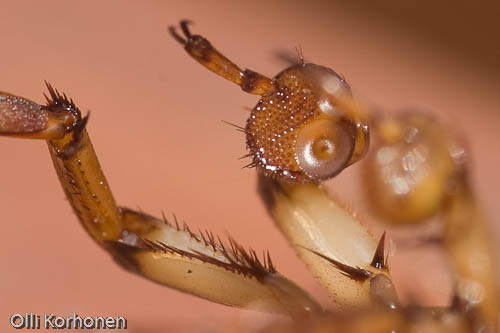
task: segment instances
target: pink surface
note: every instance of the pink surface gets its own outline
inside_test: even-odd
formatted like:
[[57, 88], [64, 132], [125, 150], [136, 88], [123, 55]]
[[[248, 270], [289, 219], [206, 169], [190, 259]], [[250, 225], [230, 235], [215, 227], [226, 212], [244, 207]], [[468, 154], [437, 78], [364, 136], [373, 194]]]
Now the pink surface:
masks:
[[[275, 3], [237, 4], [229, 1], [194, 3], [153, 1], [145, 2], [106, 1], [102, 2], [31, 1], [2, 4], [0, 19], [2, 89], [42, 103], [43, 79], [72, 97], [83, 110], [92, 110], [89, 132], [118, 203], [156, 215], [174, 213], [195, 228], [208, 228], [221, 234], [228, 233], [244, 244], [260, 250], [269, 249], [279, 270], [306, 288], [324, 304], [329, 304], [326, 294], [314, 281], [272, 224], [256, 194], [254, 170], [240, 169], [246, 163], [237, 160], [245, 151], [244, 137], [220, 120], [242, 125], [258, 97], [244, 94], [237, 87], [207, 71], [187, 56], [165, 29], [185, 17], [195, 21], [192, 31], [205, 35], [220, 50], [239, 65], [272, 76], [287, 65], [273, 54], [278, 50], [291, 50], [300, 44], [307, 60], [330, 67], [346, 76], [356, 95], [380, 108], [392, 110], [409, 106], [421, 106], [437, 112], [464, 133], [472, 153], [472, 174], [477, 192], [491, 220], [498, 223], [497, 205], [500, 188], [498, 143], [500, 118], [500, 84], [497, 78], [436, 49], [431, 49], [379, 21], [332, 6], [308, 8], [301, 4], [281, 6]], [[167, 328], [201, 331], [218, 331], [226, 327], [249, 328], [259, 315], [210, 303], [155, 284], [123, 271], [85, 234], [64, 198], [44, 143], [0, 138], [0, 148], [3, 158], [0, 167], [0, 207], [3, 237], [0, 246], [0, 331], [6, 331], [10, 314], [26, 312], [91, 315], [121, 315], [127, 317], [131, 332], [163, 332]], [[407, 253], [392, 260], [395, 278], [403, 289], [409, 286], [418, 291], [419, 301], [444, 303], [447, 293], [439, 284], [447, 278], [439, 267], [440, 259], [423, 262], [419, 254]], [[334, 191], [355, 209], [364, 199], [350, 182], [357, 175], [355, 167], [338, 177]]]

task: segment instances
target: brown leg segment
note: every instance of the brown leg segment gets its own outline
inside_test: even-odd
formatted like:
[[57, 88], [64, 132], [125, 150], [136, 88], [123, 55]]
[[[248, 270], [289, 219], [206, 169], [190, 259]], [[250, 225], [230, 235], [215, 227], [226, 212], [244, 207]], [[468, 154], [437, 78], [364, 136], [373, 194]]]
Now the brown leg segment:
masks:
[[121, 216], [100, 166], [85, 127], [87, 122], [88, 116], [82, 118], [81, 113], [72, 100], [61, 94], [47, 84], [49, 95], [47, 99], [47, 105], [40, 105], [24, 98], [6, 93], [0, 91], [0, 135], [4, 135], [25, 138], [47, 140], [51, 156], [60, 181], [70, 203], [84, 228], [100, 245], [104, 245], [107, 240], [117, 241], [121, 234]]
[[220, 76], [237, 84], [241, 87], [243, 91], [253, 94], [264, 95], [274, 90], [275, 88], [272, 80], [258, 73], [247, 69], [243, 70], [215, 49], [207, 39], [199, 35], [192, 35], [188, 27], [191, 22], [183, 20], [179, 24], [184, 35], [183, 37], [177, 33], [173, 25], [169, 29], [170, 33], [178, 42], [182, 44], [190, 56], [207, 68]]
[[44, 108], [51, 114], [74, 114], [74, 124], [66, 129], [67, 134], [63, 138], [48, 140], [49, 149], [55, 168], [64, 191], [72, 207], [83, 226], [91, 236], [95, 240], [101, 245], [108, 240], [117, 240], [121, 233], [121, 216], [105, 177], [103, 173], [89, 137], [85, 128], [88, 120], [88, 115], [82, 118], [81, 113], [72, 100], [67, 98], [65, 94], [60, 93], [47, 84], [50, 96], [46, 96], [47, 104]]

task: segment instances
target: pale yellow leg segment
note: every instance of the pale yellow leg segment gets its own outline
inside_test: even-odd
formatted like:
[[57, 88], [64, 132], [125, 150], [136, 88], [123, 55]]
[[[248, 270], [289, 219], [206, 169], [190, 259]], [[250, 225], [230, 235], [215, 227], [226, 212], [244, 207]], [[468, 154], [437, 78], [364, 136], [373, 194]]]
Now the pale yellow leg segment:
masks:
[[[387, 268], [385, 264], [377, 265], [373, 259], [381, 256], [377, 249], [377, 242], [357, 220], [337, 203], [328, 197], [327, 193], [313, 184], [286, 184], [267, 179], [261, 176], [259, 180], [259, 187], [260, 193], [278, 227], [293, 246], [300, 257], [319, 281], [327, 290], [336, 303], [343, 307], [350, 307], [361, 308], [372, 306], [374, 301], [379, 304], [398, 303]], [[377, 278], [376, 282], [372, 283], [373, 278], [379, 275], [386, 276], [385, 282], [389, 281], [389, 288]]]

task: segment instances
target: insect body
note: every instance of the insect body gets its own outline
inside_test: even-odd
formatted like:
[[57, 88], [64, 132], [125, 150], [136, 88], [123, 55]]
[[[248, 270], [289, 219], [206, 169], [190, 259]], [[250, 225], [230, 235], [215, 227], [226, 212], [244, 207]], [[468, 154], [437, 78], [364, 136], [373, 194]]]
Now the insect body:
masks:
[[[368, 108], [354, 101], [346, 80], [330, 69], [301, 61], [270, 79], [251, 70], [242, 70], [219, 52], [203, 37], [191, 34], [186, 20], [180, 24], [184, 37], [170, 29], [173, 36], [193, 58], [212, 71], [239, 85], [243, 91], [261, 96], [242, 131], [246, 132], [251, 164], [259, 170], [259, 192], [277, 225], [318, 280], [337, 304], [349, 313], [329, 314], [324, 312], [320, 304], [303, 289], [279, 273], [268, 252], [261, 257], [253, 250], [244, 248], [231, 238], [226, 241], [208, 231], [193, 232], [187, 225], [117, 206], [99, 164], [86, 129], [89, 117], [83, 116], [73, 101], [47, 84], [49, 92], [45, 106], [8, 93], [0, 93], [0, 135], [46, 140], [58, 176], [75, 213], [89, 235], [125, 269], [159, 283], [221, 304], [286, 315], [307, 328], [335, 328], [345, 331], [413, 331], [425, 329], [440, 331], [497, 331], [499, 311], [495, 253], [488, 237], [483, 217], [474, 199], [463, 161], [463, 148], [439, 125], [424, 116], [378, 117]], [[370, 140], [370, 127], [379, 141], [368, 161], [368, 172], [374, 176], [376, 186], [372, 187], [373, 203], [381, 217], [394, 223], [409, 222], [417, 223], [440, 211], [445, 219], [444, 246], [455, 266], [457, 286], [451, 306], [443, 309], [403, 306], [393, 286], [384, 247], [385, 233], [375, 239], [355, 217], [327, 195], [319, 182], [338, 175], [342, 170], [365, 156]], [[369, 326], [358, 326], [359, 319], [370, 321]], [[292, 328], [272, 327], [277, 331]]]

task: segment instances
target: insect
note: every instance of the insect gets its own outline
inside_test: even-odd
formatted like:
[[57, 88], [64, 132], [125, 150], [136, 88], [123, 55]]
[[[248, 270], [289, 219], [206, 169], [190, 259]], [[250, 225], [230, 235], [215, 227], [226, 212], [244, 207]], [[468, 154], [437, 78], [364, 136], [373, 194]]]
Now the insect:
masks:
[[[190, 32], [187, 22], [182, 21], [183, 37], [172, 28], [171, 33], [186, 49], [191, 56], [216, 73], [240, 85], [244, 91], [261, 95], [261, 99], [253, 110], [246, 126], [241, 128], [247, 135], [251, 164], [260, 170], [260, 192], [272, 214], [299, 254], [330, 292], [335, 301], [349, 309], [375, 308], [373, 313], [385, 318], [397, 329], [404, 330], [409, 325], [429, 324], [440, 329], [444, 317], [452, 322], [452, 329], [495, 329], [498, 318], [496, 280], [488, 243], [466, 179], [462, 148], [431, 120], [418, 114], [374, 121], [370, 117], [370, 110], [352, 100], [346, 80], [329, 69], [302, 61], [272, 79], [249, 70], [242, 70], [213, 48], [207, 40]], [[49, 141], [49, 146], [56, 170], [74, 210], [89, 234], [125, 268], [160, 283], [224, 304], [282, 313], [297, 319], [311, 317], [320, 323], [342, 325], [343, 320], [333, 316], [323, 317], [321, 306], [301, 288], [278, 274], [268, 252], [262, 257], [231, 239], [226, 243], [209, 232], [194, 232], [178, 221], [155, 218], [144, 213], [117, 207], [98, 164], [85, 128], [89, 118], [81, 112], [70, 98], [48, 85], [47, 105], [43, 106], [7, 93], [2, 94], [1, 132], [6, 135], [44, 139]], [[463, 229], [470, 239], [454, 239], [457, 235], [448, 236], [451, 258], [457, 261], [459, 279], [455, 307], [438, 315], [423, 308], [418, 311], [401, 310], [388, 270], [383, 235], [376, 240], [348, 213], [328, 197], [318, 186], [319, 182], [338, 175], [342, 170], [364, 157], [369, 143], [369, 125], [372, 121], [380, 140], [370, 173], [376, 184], [372, 196], [380, 214], [392, 221], [414, 223], [420, 221], [445, 205], [449, 224]], [[468, 267], [457, 243], [463, 244], [470, 255], [482, 256], [484, 266]], [[474, 220], [470, 227], [457, 216], [456, 207], [464, 207], [460, 214]]]

